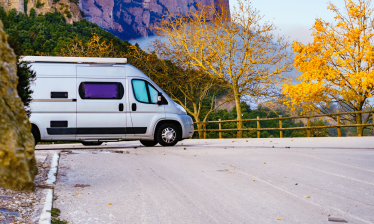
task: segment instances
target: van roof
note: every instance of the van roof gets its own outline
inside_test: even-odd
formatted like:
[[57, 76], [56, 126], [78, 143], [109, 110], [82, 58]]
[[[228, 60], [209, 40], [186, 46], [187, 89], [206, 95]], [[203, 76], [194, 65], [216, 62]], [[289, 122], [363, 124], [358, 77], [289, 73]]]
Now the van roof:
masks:
[[89, 57], [67, 57], [47, 56], [21, 56], [19, 60], [19, 61], [34, 62], [50, 62], [71, 63], [95, 63], [102, 64], [100, 63], [107, 64], [122, 64], [127, 63], [127, 58], [109, 58]]

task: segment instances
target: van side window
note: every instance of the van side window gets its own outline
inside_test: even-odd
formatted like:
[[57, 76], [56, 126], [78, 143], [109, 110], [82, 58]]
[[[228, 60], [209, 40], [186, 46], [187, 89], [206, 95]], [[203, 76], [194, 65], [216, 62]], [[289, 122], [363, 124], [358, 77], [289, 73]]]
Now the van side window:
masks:
[[149, 92], [150, 96], [151, 103], [157, 103], [158, 101], [158, 91], [154, 88], [148, 83]]
[[157, 104], [158, 102], [158, 93], [159, 93], [151, 84], [144, 80], [141, 80], [133, 79], [132, 82], [134, 93], [136, 100], [140, 102], [145, 103]]
[[144, 80], [132, 80], [132, 83], [136, 99], [140, 102], [147, 103], [149, 103], [148, 95], [146, 87], [146, 84]]
[[118, 82], [82, 82], [79, 87], [79, 94], [82, 99], [122, 99], [124, 94], [124, 89], [122, 84]]

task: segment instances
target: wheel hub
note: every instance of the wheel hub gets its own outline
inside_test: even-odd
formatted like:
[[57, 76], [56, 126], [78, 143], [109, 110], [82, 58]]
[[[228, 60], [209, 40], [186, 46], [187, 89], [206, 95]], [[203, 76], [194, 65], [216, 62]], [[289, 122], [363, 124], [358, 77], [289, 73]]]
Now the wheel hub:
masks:
[[162, 137], [163, 141], [169, 143], [175, 140], [176, 134], [175, 130], [171, 128], [165, 128], [162, 133]]

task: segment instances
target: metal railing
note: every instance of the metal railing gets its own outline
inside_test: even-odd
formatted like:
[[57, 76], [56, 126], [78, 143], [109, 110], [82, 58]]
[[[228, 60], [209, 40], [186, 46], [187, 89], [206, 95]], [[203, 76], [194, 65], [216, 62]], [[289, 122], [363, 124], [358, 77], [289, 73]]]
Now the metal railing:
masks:
[[[300, 116], [283, 117], [280, 114], [278, 118], [261, 118], [257, 115], [257, 119], [251, 119], [229, 120], [220, 120], [216, 121], [194, 122], [194, 124], [200, 123], [203, 124], [203, 129], [201, 130], [204, 134], [204, 140], [206, 137], [206, 132], [219, 132], [219, 138], [222, 138], [222, 132], [231, 131], [257, 131], [257, 138], [260, 138], [260, 131], [271, 131], [276, 130], [280, 131], [280, 138], [284, 137], [283, 136], [283, 131], [290, 130], [307, 130], [307, 137], [311, 137], [310, 130], [315, 129], [333, 128], [337, 128], [338, 133], [338, 137], [341, 137], [341, 127], [362, 127], [373, 126], [373, 135], [374, 133], [374, 110], [369, 111], [342, 112], [340, 112], [327, 114], [323, 114]], [[363, 114], [365, 113], [372, 113], [372, 123], [358, 124], [349, 124], [341, 123], [341, 115], [359, 114]], [[249, 121], [257, 121], [257, 128], [226, 129], [222, 129], [222, 123], [235, 122], [239, 123], [240, 121], [244, 122]], [[310, 118], [315, 118], [318, 117], [328, 117], [332, 118], [336, 121], [337, 125], [313, 126], [310, 125]], [[296, 127], [282, 128], [282, 121], [289, 119], [307, 119], [307, 123], [306, 127]], [[279, 128], [260, 128], [260, 121], [270, 121], [273, 120], [279, 120]], [[219, 129], [206, 129], [206, 125], [211, 123], [219, 123]], [[199, 130], [195, 130], [195, 132], [199, 132]], [[357, 134], [359, 137], [360, 135], [358, 132]], [[336, 119], [333, 118], [336, 117]]]

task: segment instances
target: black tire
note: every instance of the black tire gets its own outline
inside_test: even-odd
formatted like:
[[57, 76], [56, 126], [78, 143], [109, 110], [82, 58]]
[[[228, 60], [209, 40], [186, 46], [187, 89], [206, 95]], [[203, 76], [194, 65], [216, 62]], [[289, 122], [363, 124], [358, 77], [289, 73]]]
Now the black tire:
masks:
[[33, 127], [31, 132], [33, 136], [34, 140], [34, 144], [36, 147], [37, 144], [40, 140], [40, 138], [38, 130], [37, 130]]
[[156, 145], [157, 143], [158, 145], [158, 141], [154, 140], [155, 141], [150, 141], [140, 140], [141, 144], [142, 144], [147, 147], [152, 147]]
[[104, 142], [80, 142], [85, 146], [99, 146]]
[[178, 141], [180, 135], [179, 130], [175, 125], [168, 123], [161, 125], [158, 129], [156, 134], [156, 138], [159, 144], [163, 146], [174, 146]]

